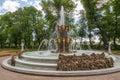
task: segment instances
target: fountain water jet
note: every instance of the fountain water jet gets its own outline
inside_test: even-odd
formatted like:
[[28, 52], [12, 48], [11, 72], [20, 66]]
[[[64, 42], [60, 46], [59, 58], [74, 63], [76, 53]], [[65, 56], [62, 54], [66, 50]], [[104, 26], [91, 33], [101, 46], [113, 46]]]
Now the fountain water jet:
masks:
[[64, 8], [65, 7], [61, 6], [60, 17], [60, 22], [59, 26], [64, 25], [65, 25], [65, 19], [64, 12]]
[[45, 39], [43, 40], [42, 40], [38, 48], [38, 50], [39, 52], [43, 44], [44, 45], [47, 47], [49, 42], [49, 40]]

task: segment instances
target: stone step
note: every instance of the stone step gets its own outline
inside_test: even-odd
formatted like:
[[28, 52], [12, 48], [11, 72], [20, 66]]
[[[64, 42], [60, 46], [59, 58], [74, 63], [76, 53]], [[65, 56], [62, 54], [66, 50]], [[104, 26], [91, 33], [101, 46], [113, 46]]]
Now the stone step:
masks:
[[50, 57], [39, 57], [35, 56], [37, 57], [32, 56], [22, 55], [22, 60], [33, 62], [40, 63], [57, 63], [58, 58]]
[[27, 61], [26, 61], [16, 58], [15, 61], [16, 61], [15, 66], [18, 67], [23, 67], [29, 69], [43, 70], [56, 70], [56, 68], [57, 64], [49, 63], [38, 63]]

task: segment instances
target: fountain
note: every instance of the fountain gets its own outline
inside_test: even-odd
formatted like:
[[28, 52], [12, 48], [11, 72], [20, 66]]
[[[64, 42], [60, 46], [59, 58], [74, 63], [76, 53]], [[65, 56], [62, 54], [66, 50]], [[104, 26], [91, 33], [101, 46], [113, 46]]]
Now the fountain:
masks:
[[[44, 39], [38, 49], [38, 51], [26, 52], [22, 51], [24, 52], [17, 53], [17, 55], [13, 55], [13, 56], [7, 59], [2, 62], [2, 67], [9, 70], [18, 72], [31, 74], [44, 75], [65, 76], [86, 75], [103, 74], [110, 73], [120, 71], [120, 57], [115, 55], [110, 55], [104, 52], [102, 53], [101, 51], [85, 50], [73, 50], [70, 48], [73, 43], [71, 42], [73, 41], [71, 37], [67, 34], [70, 30], [70, 26], [66, 26], [65, 23], [64, 10], [63, 6], [61, 6], [60, 17], [58, 24], [57, 22], [56, 30], [57, 36], [54, 40], [53, 38], [49, 40]], [[43, 44], [50, 46], [50, 48], [49, 49], [45, 51], [41, 51], [39, 50], [42, 45]], [[56, 48], [53, 50], [48, 50], [52, 48], [51, 46], [51, 43], [53, 40], [56, 45]]]

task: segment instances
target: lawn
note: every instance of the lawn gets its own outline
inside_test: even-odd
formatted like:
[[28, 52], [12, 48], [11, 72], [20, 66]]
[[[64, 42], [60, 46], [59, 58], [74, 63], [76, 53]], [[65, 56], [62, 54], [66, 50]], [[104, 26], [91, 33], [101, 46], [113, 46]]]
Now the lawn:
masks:
[[118, 55], [120, 55], [120, 50], [112, 50], [112, 53]]

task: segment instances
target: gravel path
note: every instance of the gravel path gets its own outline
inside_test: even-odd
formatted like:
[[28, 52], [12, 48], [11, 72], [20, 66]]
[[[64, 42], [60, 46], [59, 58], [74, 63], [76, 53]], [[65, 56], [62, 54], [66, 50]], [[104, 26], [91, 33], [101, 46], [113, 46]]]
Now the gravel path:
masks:
[[[45, 76], [30, 75], [26, 74], [18, 73], [10, 71], [9, 71], [5, 69], [0, 66], [0, 80], [120, 80], [120, 72], [110, 74], [102, 75], [88, 76], [84, 76], [70, 77], [59, 77]], [[8, 58], [9, 57], [0, 57], [0, 65], [1, 63], [4, 59]]]

